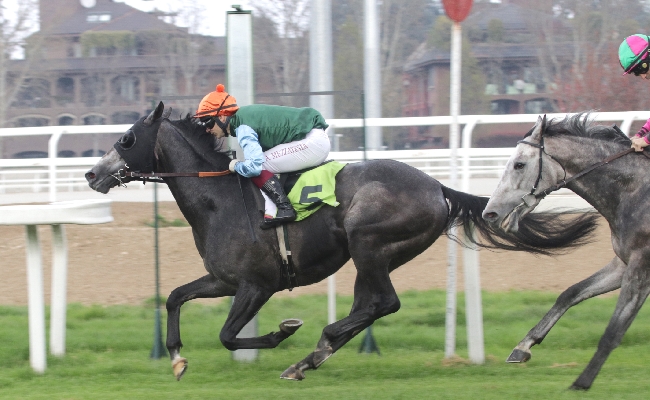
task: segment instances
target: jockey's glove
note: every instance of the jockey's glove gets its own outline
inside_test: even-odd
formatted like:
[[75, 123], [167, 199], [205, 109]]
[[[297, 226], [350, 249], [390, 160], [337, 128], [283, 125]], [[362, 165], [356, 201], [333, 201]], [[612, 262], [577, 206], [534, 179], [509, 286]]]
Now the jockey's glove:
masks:
[[229, 170], [234, 173], [235, 172], [235, 165], [241, 160], [233, 159], [229, 164]]

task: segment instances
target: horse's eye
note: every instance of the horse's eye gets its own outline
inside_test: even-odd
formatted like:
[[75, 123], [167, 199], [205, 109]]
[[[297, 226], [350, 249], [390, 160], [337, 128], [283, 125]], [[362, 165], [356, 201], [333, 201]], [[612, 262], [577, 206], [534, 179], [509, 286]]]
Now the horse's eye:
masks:
[[135, 145], [136, 141], [136, 137], [133, 131], [129, 130], [118, 140], [118, 144], [123, 148], [125, 149], [129, 149]]
[[516, 162], [514, 165], [514, 169], [516, 170], [520, 170], [524, 168], [526, 164], [521, 162]]

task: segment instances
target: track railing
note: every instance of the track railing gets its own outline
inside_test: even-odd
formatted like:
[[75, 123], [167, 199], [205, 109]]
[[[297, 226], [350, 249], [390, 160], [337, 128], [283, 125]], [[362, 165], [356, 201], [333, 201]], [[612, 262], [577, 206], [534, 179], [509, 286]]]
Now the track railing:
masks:
[[[56, 126], [25, 128], [10, 128], [0, 129], [0, 137], [37, 136], [49, 135], [47, 158], [25, 159], [0, 159], [0, 193], [49, 191], [49, 201], [56, 201], [56, 191], [74, 191], [89, 190], [84, 177], [85, 172], [98, 161], [98, 157], [57, 158], [59, 140], [64, 135], [109, 134], [125, 132], [131, 125], [120, 125]], [[512, 148], [471, 148], [472, 133], [476, 126], [482, 124], [492, 124], [533, 123], [538, 119], [538, 114], [511, 114], [507, 115], [464, 115], [459, 117], [459, 123], [463, 125], [462, 144], [457, 154], [462, 185], [461, 190], [467, 191], [470, 178], [491, 177], [499, 177], [507, 160], [512, 152]], [[361, 161], [365, 159], [393, 159], [407, 163], [438, 179], [449, 178], [452, 170], [451, 160], [452, 156], [450, 149], [430, 149], [424, 150], [370, 151], [332, 152], [330, 158], [347, 163]], [[382, 118], [352, 119], [331, 119], [327, 121], [333, 128], [357, 128], [367, 126], [395, 127], [400, 126], [434, 126], [451, 124], [452, 120], [450, 116]], [[592, 113], [594, 121], [618, 123], [622, 131], [628, 135], [632, 122], [650, 119], [650, 111], [629, 111], [625, 112], [614, 112]], [[549, 114], [547, 118], [564, 118], [567, 114]]]

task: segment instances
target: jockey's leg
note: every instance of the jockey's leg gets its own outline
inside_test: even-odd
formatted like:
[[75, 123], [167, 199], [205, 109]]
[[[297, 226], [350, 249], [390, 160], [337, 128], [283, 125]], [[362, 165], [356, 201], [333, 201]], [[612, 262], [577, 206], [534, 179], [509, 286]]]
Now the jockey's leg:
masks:
[[312, 129], [304, 139], [276, 146], [268, 150], [264, 154], [266, 160], [263, 165], [263, 170], [260, 176], [252, 178], [253, 183], [260, 188], [265, 198], [265, 217], [261, 228], [266, 229], [295, 220], [296, 214], [280, 183], [273, 174], [295, 171], [319, 165], [327, 158], [330, 148], [329, 138], [323, 129]]
[[250, 179], [261, 191], [265, 200], [265, 206], [264, 221], [261, 226], [262, 229], [267, 229], [283, 223], [292, 221], [296, 219], [296, 212], [288, 199], [278, 179], [269, 171], [263, 170], [260, 175]]

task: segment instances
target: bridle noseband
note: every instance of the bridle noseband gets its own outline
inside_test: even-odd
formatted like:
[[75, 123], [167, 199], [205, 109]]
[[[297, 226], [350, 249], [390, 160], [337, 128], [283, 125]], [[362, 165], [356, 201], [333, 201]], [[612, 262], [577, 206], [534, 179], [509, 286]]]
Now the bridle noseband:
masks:
[[[530, 206], [526, 201], [526, 196], [533, 196], [534, 200], [542, 199], [552, 192], [566, 185], [567, 182], [566, 177], [567, 173], [566, 170], [560, 162], [551, 155], [546, 152], [544, 146], [544, 142], [543, 129], [540, 135], [540, 143], [537, 144], [523, 140], [518, 141], [517, 144], [526, 144], [539, 149], [539, 164], [538, 175], [534, 184], [530, 192], [521, 197], [523, 204]], [[543, 165], [543, 154], [547, 155], [559, 165], [563, 170], [564, 176], [560, 183], [537, 194], [535, 194], [542, 177]]]

